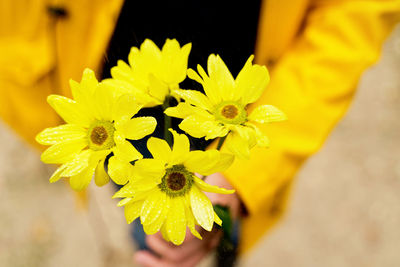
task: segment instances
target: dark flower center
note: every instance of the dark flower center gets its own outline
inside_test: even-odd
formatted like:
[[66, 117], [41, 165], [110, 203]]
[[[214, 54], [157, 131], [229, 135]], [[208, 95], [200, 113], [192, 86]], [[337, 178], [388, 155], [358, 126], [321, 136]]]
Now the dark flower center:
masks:
[[183, 165], [175, 165], [165, 170], [166, 172], [161, 182], [158, 187], [170, 197], [174, 197], [183, 196], [189, 192], [191, 187], [193, 183], [193, 173], [189, 172]]
[[115, 130], [113, 122], [107, 121], [95, 121], [88, 130], [88, 136], [87, 134], [89, 148], [96, 151], [100, 150], [104, 150], [112, 148], [115, 145], [114, 140], [114, 134]]
[[97, 145], [101, 145], [107, 140], [108, 136], [108, 134], [106, 130], [103, 126], [96, 126], [98, 127], [94, 127], [91, 133], [90, 137], [92, 142]]
[[186, 179], [184, 175], [182, 173], [178, 172], [173, 172], [169, 174], [166, 180], [167, 180], [167, 185], [171, 190], [178, 191], [182, 189], [186, 184]]
[[236, 106], [232, 105], [227, 105], [223, 107], [221, 111], [221, 115], [222, 115], [226, 118], [230, 119], [234, 119], [238, 114], [238, 110]]

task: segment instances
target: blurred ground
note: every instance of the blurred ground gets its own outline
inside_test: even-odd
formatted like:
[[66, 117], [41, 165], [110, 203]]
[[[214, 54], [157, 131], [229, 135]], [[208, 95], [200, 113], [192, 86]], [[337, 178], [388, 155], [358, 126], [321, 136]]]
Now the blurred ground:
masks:
[[[400, 28], [399, 26], [385, 46], [381, 61], [363, 75], [358, 92], [348, 114], [331, 135], [323, 149], [308, 162], [297, 177], [289, 210], [283, 221], [266, 236], [255, 249], [241, 260], [240, 266], [320, 267], [334, 267], [372, 266], [396, 267], [400, 265], [400, 158]], [[71, 191], [61, 182], [49, 185], [48, 178], [53, 170], [45, 166], [39, 161], [38, 154], [17, 138], [5, 125], [0, 123], [0, 252], [0, 267], [42, 267], [65, 266], [88, 267], [133, 266], [131, 259], [134, 248], [129, 239], [129, 229], [124, 220], [122, 208], [116, 207], [116, 201], [110, 199], [113, 189], [107, 186], [101, 190], [91, 190], [89, 213], [78, 211]]]

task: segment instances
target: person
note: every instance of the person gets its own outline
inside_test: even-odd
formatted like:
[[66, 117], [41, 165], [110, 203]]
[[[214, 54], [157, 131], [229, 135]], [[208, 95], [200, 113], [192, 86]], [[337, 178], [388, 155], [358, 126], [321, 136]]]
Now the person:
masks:
[[[213, 202], [230, 206], [234, 213], [241, 221], [240, 251], [245, 254], [284, 213], [295, 175], [305, 160], [319, 149], [335, 125], [343, 116], [351, 102], [359, 78], [366, 69], [378, 60], [382, 44], [400, 18], [400, 2], [396, 0], [300, 0], [284, 1], [266, 0], [250, 4], [232, 1], [174, 1], [156, 4], [117, 0], [49, 1], [40, 0], [33, 2], [3, 1], [0, 11], [0, 69], [0, 117], [26, 140], [39, 149], [44, 149], [34, 142], [34, 136], [44, 128], [59, 124], [60, 120], [45, 102], [47, 95], [55, 93], [70, 97], [69, 79], [79, 80], [84, 67], [92, 68], [107, 78], [107, 71], [121, 55], [114, 51], [126, 53], [128, 46], [138, 46], [144, 38], [151, 38], [160, 46], [167, 38], [177, 38], [181, 43], [192, 42], [194, 55], [189, 58], [189, 64], [198, 63], [204, 66], [206, 53], [219, 53], [235, 75], [250, 53], [254, 52], [258, 64], [267, 65], [271, 72], [271, 83], [257, 104], [271, 104], [278, 107], [286, 113], [289, 119], [286, 123], [269, 125], [261, 130], [268, 132], [271, 142], [270, 149], [253, 149], [250, 161], [237, 160], [229, 170], [222, 174], [215, 174], [208, 177], [208, 182], [235, 189], [237, 194], [229, 196], [209, 195]], [[194, 266], [217, 244], [220, 236], [216, 230], [206, 234], [202, 242], [189, 236], [182, 246], [176, 247], [165, 242], [157, 235], [147, 237], [146, 243], [157, 253], [138, 251], [134, 259], [146, 266]], [[130, 25], [118, 35], [119, 24], [130, 18]], [[125, 9], [129, 13], [122, 18]], [[186, 26], [189, 31], [181, 30]], [[131, 43], [124, 42], [130, 38]]]

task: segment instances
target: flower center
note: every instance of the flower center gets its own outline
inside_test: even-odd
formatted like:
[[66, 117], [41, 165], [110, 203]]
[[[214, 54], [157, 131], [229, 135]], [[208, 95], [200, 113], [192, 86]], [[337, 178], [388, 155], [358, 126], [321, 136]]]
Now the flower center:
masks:
[[234, 119], [238, 114], [238, 109], [233, 105], [225, 105], [221, 110], [221, 115], [228, 119]]
[[104, 150], [109, 149], [115, 145], [114, 140], [114, 133], [115, 129], [113, 123], [109, 121], [95, 121], [91, 126], [88, 131], [88, 136], [89, 148], [93, 150]]
[[171, 197], [184, 196], [190, 189], [192, 185], [193, 181], [193, 173], [189, 172], [183, 165], [175, 165], [170, 168], [166, 169], [166, 173], [162, 179], [161, 183], [159, 184], [159, 188], [169, 196]]
[[240, 104], [233, 101], [227, 101], [220, 103], [216, 108], [214, 114], [215, 118], [221, 122], [227, 124], [241, 124], [245, 122], [247, 118], [247, 113], [244, 107]]
[[186, 179], [184, 175], [182, 173], [178, 172], [173, 172], [167, 176], [167, 185], [171, 190], [178, 191], [182, 189], [185, 185], [186, 183]]
[[103, 126], [97, 126], [92, 130], [90, 138], [92, 142], [97, 145], [101, 145], [107, 140], [108, 136], [108, 134], [106, 130]]

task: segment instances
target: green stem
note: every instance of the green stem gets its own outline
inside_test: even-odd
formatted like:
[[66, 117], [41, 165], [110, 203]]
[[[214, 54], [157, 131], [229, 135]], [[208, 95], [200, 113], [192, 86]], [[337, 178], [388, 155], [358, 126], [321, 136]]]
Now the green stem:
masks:
[[216, 149], [219, 150], [220, 150], [227, 136], [226, 134], [226, 136], [222, 137], [219, 138], [219, 141]]
[[[172, 146], [172, 135], [169, 131], [169, 128], [171, 128], [171, 117], [170, 117], [164, 113], [164, 138], [167, 143], [171, 146]], [[169, 106], [170, 98], [171, 97], [167, 96], [162, 106], [164, 112]]]

